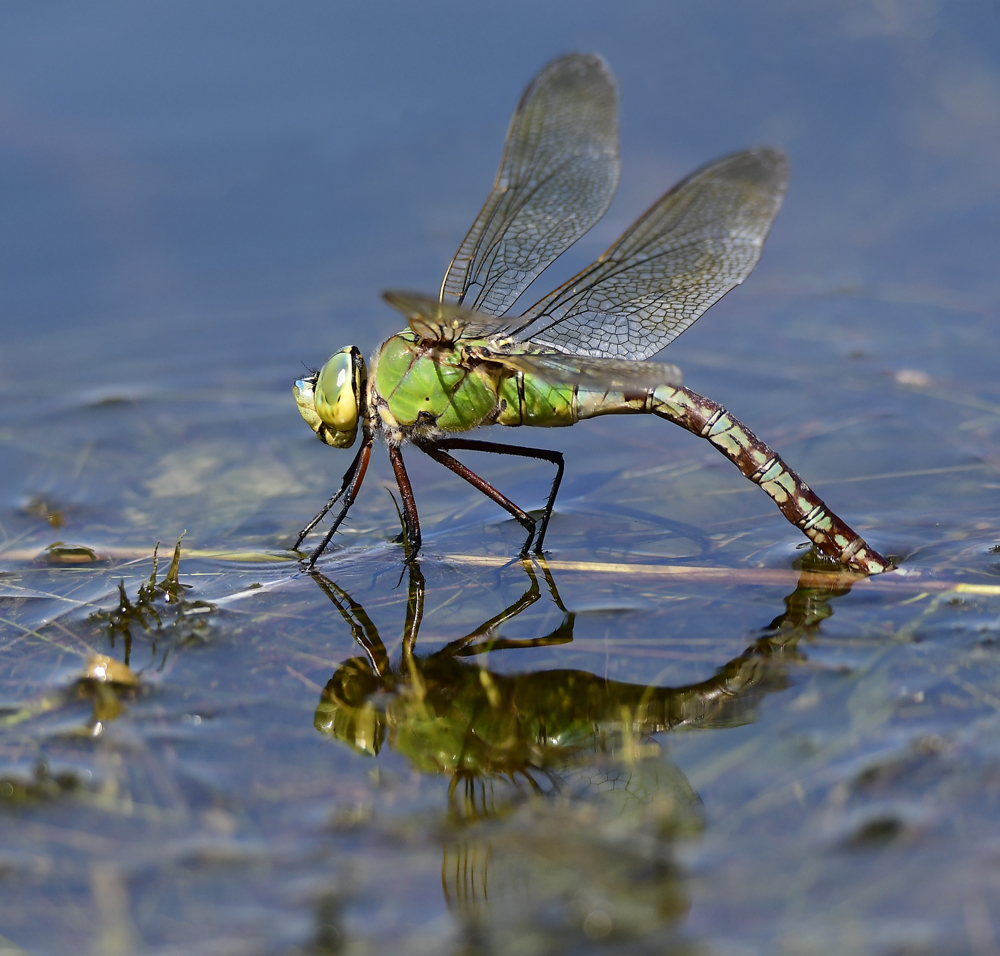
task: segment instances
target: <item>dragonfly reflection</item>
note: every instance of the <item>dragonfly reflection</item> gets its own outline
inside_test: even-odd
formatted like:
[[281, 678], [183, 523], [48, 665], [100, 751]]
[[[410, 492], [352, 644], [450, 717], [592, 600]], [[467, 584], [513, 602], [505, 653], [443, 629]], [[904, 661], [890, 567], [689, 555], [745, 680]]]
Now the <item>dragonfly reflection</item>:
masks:
[[572, 642], [576, 615], [565, 607], [547, 567], [539, 566], [551, 600], [563, 614], [560, 624], [542, 636], [520, 641], [499, 636], [499, 627], [538, 601], [542, 594], [535, 565], [523, 562], [529, 585], [515, 602], [471, 632], [424, 656], [415, 653], [423, 612], [426, 581], [416, 561], [407, 566], [409, 586], [400, 660], [393, 664], [375, 626], [362, 605], [330, 579], [314, 573], [315, 580], [339, 610], [365, 654], [342, 663], [326, 686], [315, 716], [316, 729], [374, 757], [387, 742], [422, 772], [450, 774], [453, 789], [460, 783], [495, 774], [517, 779], [536, 789], [555, 769], [594, 753], [611, 751], [624, 737], [636, 740], [663, 731], [696, 726], [730, 726], [746, 722], [761, 694], [787, 686], [784, 676], [768, 665], [777, 657], [792, 655], [803, 625], [814, 626], [823, 618], [826, 597], [838, 592], [825, 591], [817, 603], [815, 588], [798, 588], [787, 600], [789, 608], [768, 627], [766, 635], [707, 680], [682, 687], [656, 687], [607, 679], [583, 670], [555, 669], [511, 675], [493, 672], [473, 659], [494, 651], [536, 648]]
[[[444, 838], [442, 880], [445, 898], [468, 919], [519, 920], [552, 888], [538, 873], [536, 843], [545, 843], [546, 867], [587, 871], [582, 884], [611, 907], [605, 915], [620, 929], [626, 909], [634, 932], [673, 923], [688, 909], [680, 873], [667, 858], [655, 879], [622, 877], [622, 866], [630, 873], [641, 863], [617, 842], [623, 831], [653, 837], [655, 843], [680, 835], [696, 836], [702, 828], [700, 799], [679, 770], [667, 760], [652, 735], [671, 730], [734, 726], [750, 722], [762, 696], [790, 686], [785, 664], [801, 658], [796, 645], [832, 613], [828, 601], [850, 589], [799, 586], [785, 599], [786, 609], [759, 632], [757, 640], [707, 680], [674, 688], [610, 680], [583, 670], [561, 668], [506, 674], [488, 667], [489, 652], [549, 647], [572, 643], [577, 615], [567, 609], [545, 564], [525, 561], [526, 589], [511, 605], [466, 635], [422, 656], [416, 651], [427, 585], [418, 563], [410, 563], [401, 655], [393, 660], [365, 608], [336, 583], [319, 574], [312, 575], [346, 622], [364, 653], [344, 662], [327, 683], [315, 712], [315, 729], [365, 755], [376, 756], [386, 745], [405, 757], [417, 772], [449, 776], [449, 819], [458, 832]], [[557, 625], [540, 637], [518, 640], [501, 636], [501, 626], [543, 598], [542, 585], [561, 616]], [[526, 801], [531, 805], [528, 824], [507, 825], [511, 812]], [[608, 839], [602, 827], [613, 826], [618, 837]]]

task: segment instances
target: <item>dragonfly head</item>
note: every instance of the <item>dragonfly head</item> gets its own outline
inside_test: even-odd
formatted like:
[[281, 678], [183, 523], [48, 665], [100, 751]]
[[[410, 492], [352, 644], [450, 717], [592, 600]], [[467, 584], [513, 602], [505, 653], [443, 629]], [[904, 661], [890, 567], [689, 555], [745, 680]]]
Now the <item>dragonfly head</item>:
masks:
[[323, 442], [334, 447], [349, 448], [355, 443], [362, 406], [364, 385], [366, 378], [366, 367], [360, 351], [351, 345], [333, 354], [320, 371], [295, 382], [293, 393], [301, 415]]

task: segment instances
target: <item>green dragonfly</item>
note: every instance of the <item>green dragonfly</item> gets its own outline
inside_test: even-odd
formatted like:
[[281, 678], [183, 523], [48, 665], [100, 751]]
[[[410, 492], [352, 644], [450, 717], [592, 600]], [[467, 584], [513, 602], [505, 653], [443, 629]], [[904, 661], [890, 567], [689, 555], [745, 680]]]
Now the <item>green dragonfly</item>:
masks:
[[[402, 499], [403, 538], [408, 562], [417, 555], [421, 541], [417, 510], [400, 449], [410, 443], [464, 479], [513, 516], [528, 532], [521, 553], [541, 552], [565, 465], [560, 452], [453, 436], [487, 425], [554, 427], [606, 414], [657, 414], [708, 440], [773, 499], [785, 517], [807, 535], [819, 552], [862, 574], [880, 573], [894, 566], [837, 517], [774, 452], [720, 405], [683, 387], [678, 367], [649, 360], [752, 272], [788, 185], [788, 160], [778, 149], [758, 148], [736, 153], [705, 166], [667, 192], [595, 262], [518, 317], [505, 314], [540, 273], [599, 220], [610, 204], [619, 176], [616, 85], [607, 64], [597, 55], [570, 54], [553, 61], [530, 82], [512, 118], [495, 187], [448, 267], [437, 299], [407, 292], [386, 292], [384, 298], [406, 316], [409, 327], [381, 344], [368, 367], [353, 345], [334, 354], [319, 371], [296, 382], [293, 391], [302, 416], [326, 445], [351, 448], [361, 430], [361, 445], [338, 491], [298, 535], [295, 550], [338, 501], [342, 507], [307, 561], [310, 568], [325, 550], [357, 497], [376, 437], [385, 440]], [[448, 452], [462, 449], [545, 460], [557, 470], [539, 522]]]

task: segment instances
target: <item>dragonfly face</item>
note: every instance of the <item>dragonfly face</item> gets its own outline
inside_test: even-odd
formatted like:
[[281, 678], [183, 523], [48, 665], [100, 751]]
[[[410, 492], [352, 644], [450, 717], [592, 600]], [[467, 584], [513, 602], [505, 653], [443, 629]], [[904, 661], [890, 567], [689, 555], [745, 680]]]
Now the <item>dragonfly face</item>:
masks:
[[357, 347], [349, 346], [332, 355], [319, 372], [294, 382], [293, 393], [301, 415], [323, 442], [333, 447], [350, 448], [356, 439], [366, 376], [365, 363]]

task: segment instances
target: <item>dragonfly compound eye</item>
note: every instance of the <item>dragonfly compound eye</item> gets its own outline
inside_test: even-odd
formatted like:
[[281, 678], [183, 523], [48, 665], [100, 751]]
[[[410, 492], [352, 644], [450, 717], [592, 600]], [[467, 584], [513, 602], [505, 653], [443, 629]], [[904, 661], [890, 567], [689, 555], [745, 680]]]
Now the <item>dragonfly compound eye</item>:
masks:
[[325, 443], [337, 447], [350, 447], [355, 441], [358, 426], [361, 389], [364, 378], [364, 363], [357, 348], [349, 347], [334, 354], [317, 374], [296, 382], [293, 391], [302, 416]]

